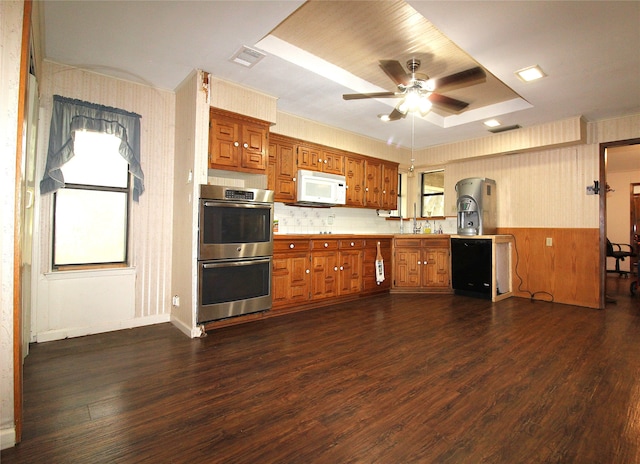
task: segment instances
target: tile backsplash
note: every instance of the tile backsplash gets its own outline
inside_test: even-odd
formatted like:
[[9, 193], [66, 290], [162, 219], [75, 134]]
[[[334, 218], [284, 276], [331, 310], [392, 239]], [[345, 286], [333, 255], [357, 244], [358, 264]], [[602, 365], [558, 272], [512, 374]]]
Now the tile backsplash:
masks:
[[[347, 233], [366, 234], [395, 234], [400, 233], [400, 222], [394, 219], [390, 220], [378, 216], [376, 210], [371, 209], [342, 207], [320, 208], [289, 206], [282, 203], [275, 203], [274, 214], [274, 219], [278, 220], [278, 234], [343, 234]], [[456, 218], [447, 218], [443, 220], [429, 220], [432, 232], [442, 227], [443, 233], [452, 234], [456, 233]], [[412, 233], [413, 220], [404, 220], [404, 233]], [[420, 220], [418, 222], [422, 229], [428, 221]]]

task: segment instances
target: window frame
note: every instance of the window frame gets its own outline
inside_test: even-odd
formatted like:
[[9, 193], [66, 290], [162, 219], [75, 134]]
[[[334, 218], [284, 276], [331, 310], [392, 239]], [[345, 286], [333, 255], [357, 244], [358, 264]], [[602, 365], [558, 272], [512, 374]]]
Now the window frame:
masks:
[[[438, 218], [445, 219], [445, 213], [444, 209], [445, 205], [445, 193], [444, 184], [445, 168], [439, 168], [437, 169], [432, 169], [427, 171], [421, 172], [420, 177], [420, 185], [419, 183], [420, 191], [421, 217]], [[442, 172], [443, 179], [443, 183], [442, 192], [433, 192], [425, 193], [425, 176], [437, 172]], [[443, 208], [442, 215], [428, 215], [425, 210], [426, 203], [425, 199], [428, 197], [434, 197], [436, 196], [441, 196]]]
[[[51, 230], [51, 271], [88, 270], [101, 269], [122, 268], [129, 267], [130, 249], [131, 235], [130, 231], [131, 223], [132, 199], [133, 195], [132, 189], [133, 185], [131, 172], [127, 169], [127, 181], [126, 186], [122, 187], [74, 183], [67, 183], [61, 188], [54, 192], [52, 205]], [[125, 216], [124, 227], [124, 257], [122, 261], [114, 261], [75, 263], [56, 264], [56, 227], [58, 192], [63, 189], [70, 189], [82, 191], [92, 191], [121, 193], [125, 195], [125, 206], [123, 212]], [[105, 132], [98, 132], [102, 134], [109, 135]], [[120, 156], [119, 152], [114, 154]]]

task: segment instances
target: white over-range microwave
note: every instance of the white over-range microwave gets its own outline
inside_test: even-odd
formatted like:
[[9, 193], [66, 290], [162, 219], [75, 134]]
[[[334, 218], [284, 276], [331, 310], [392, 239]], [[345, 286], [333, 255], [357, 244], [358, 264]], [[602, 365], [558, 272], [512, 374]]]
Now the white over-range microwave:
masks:
[[346, 180], [345, 176], [300, 169], [297, 176], [297, 199], [296, 203], [300, 205], [321, 206], [344, 205], [346, 202]]

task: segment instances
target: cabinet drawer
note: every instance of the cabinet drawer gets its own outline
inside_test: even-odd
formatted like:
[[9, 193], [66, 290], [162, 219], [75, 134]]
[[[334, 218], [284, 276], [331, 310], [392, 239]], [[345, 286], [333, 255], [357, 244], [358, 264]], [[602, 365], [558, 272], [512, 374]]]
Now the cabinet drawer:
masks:
[[394, 241], [394, 245], [397, 247], [416, 247], [418, 248], [422, 246], [421, 241], [420, 239], [412, 238], [404, 238], [400, 239], [396, 238]]
[[338, 250], [338, 240], [334, 239], [323, 240], [321, 239], [315, 239], [311, 241], [311, 250]]
[[274, 253], [279, 253], [297, 251], [308, 251], [310, 247], [309, 240], [303, 239], [297, 239], [283, 240], [279, 239], [274, 241], [273, 245]]
[[422, 239], [422, 245], [423, 247], [432, 248], [448, 248], [450, 247], [449, 240], [448, 238], [431, 238], [429, 239]]
[[364, 240], [362, 239], [343, 239], [339, 241], [339, 248], [342, 249], [359, 249], [363, 248], [364, 244]]

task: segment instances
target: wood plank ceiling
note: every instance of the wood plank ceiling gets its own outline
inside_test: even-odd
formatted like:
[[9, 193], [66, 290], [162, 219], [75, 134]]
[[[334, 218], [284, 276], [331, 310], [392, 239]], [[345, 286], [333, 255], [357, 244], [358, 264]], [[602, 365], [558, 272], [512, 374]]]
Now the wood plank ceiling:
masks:
[[[481, 65], [446, 37], [431, 23], [403, 0], [335, 2], [318, 0], [309, 0], [275, 28], [269, 34], [327, 61], [385, 90], [395, 91], [396, 87], [378, 65], [379, 60], [398, 60], [404, 67], [409, 59], [419, 59], [422, 63], [419, 72], [435, 79]], [[486, 83], [446, 92], [447, 96], [469, 102], [469, 110], [521, 97], [485, 69], [487, 76]]]

